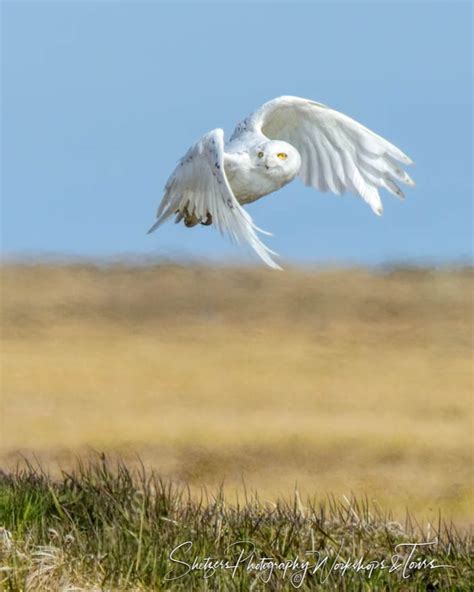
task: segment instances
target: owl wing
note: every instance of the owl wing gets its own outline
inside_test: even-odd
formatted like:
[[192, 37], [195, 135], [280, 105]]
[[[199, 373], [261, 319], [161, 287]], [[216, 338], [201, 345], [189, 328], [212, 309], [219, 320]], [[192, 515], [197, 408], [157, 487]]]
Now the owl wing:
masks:
[[378, 216], [384, 211], [377, 188], [382, 187], [403, 200], [404, 195], [397, 182], [414, 185], [413, 181], [398, 163], [412, 164], [411, 159], [389, 142], [349, 117], [319, 103], [298, 97], [284, 96], [267, 102], [241, 125], [245, 128], [237, 131], [253, 131], [261, 133], [270, 139], [287, 141], [299, 151], [302, 161], [300, 176], [305, 185], [311, 186], [323, 192], [328, 191], [338, 194], [348, 191], [356, 194], [363, 198]]
[[157, 212], [157, 220], [148, 232], [152, 232], [173, 215], [178, 213], [178, 220], [182, 218], [185, 211], [200, 220], [205, 220], [210, 213], [212, 220], [222, 234], [226, 233], [233, 240], [239, 244], [248, 243], [265, 263], [274, 268], [281, 269], [270, 256], [276, 254], [262, 243], [256, 233], [260, 230], [253, 222], [251, 217], [239, 204], [232, 191], [224, 170], [224, 133], [222, 129], [215, 129], [201, 137], [188, 151], [178, 164], [166, 184], [163, 197]]

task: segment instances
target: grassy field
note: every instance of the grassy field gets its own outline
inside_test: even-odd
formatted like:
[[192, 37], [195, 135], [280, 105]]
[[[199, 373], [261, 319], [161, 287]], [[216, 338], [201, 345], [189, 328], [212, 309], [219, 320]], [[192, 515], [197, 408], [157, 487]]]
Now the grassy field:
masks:
[[152, 472], [131, 472], [124, 464], [116, 466], [104, 457], [53, 480], [31, 467], [8, 474], [0, 472], [0, 522], [0, 587], [11, 592], [27, 590], [62, 591], [100, 590], [239, 591], [257, 591], [320, 590], [337, 592], [378, 591], [471, 591], [473, 582], [472, 555], [472, 536], [440, 521], [427, 531], [410, 518], [401, 524], [366, 500], [330, 498], [323, 503], [294, 496], [292, 500], [271, 503], [247, 496], [238, 503], [228, 504], [222, 490], [197, 498], [181, 488], [169, 485]]
[[463, 525], [472, 518], [472, 270], [391, 269], [376, 274], [362, 269], [272, 272], [258, 269], [236, 269], [167, 265], [31, 265], [3, 265], [2, 272], [2, 430], [0, 462], [11, 469], [21, 456], [35, 457], [52, 472], [100, 449], [134, 464], [138, 455], [146, 466], [194, 489], [223, 485], [226, 492], [257, 490], [265, 500], [292, 494], [296, 485], [302, 496], [365, 495], [402, 517], [407, 507], [423, 520], [436, 519], [439, 512]]
[[[11, 264], [2, 267], [2, 396], [0, 513], [7, 589], [45, 588], [66, 579], [77, 584], [137, 589], [153, 585], [169, 589], [163, 578], [169, 566], [164, 555], [173, 541], [183, 541], [205, 525], [198, 549], [216, 556], [234, 536], [256, 537], [263, 552], [293, 556], [314, 545], [340, 543], [375, 559], [394, 550], [395, 541], [440, 539], [435, 556], [457, 566], [453, 576], [419, 572], [416, 589], [468, 589], [465, 569], [470, 543], [451, 526], [440, 527], [439, 513], [463, 531], [472, 519], [472, 270], [388, 269], [373, 273], [363, 269], [291, 270], [281, 273], [262, 270], [167, 265]], [[126, 463], [119, 485], [95, 466], [71, 479], [60, 472], [97, 456], [96, 451], [106, 452], [113, 467], [116, 457]], [[246, 590], [250, 582], [231, 579], [199, 580], [204, 589]], [[187, 492], [155, 500], [157, 475]], [[361, 575], [352, 580], [332, 579], [325, 589], [366, 589]], [[217, 500], [242, 504], [238, 513], [218, 511], [211, 495], [218, 490]], [[167, 503], [169, 513], [143, 514], [140, 499], [152, 504]], [[379, 589], [405, 590], [403, 582], [380, 574]], [[123, 476], [142, 463], [150, 480]], [[110, 515], [104, 510], [111, 490], [120, 498]], [[51, 473], [49, 478], [25, 466], [25, 458]], [[407, 508], [422, 528], [405, 523]], [[285, 589], [283, 580], [270, 589]]]
[[51, 470], [72, 465], [75, 458], [97, 450], [119, 455], [132, 464], [139, 454], [145, 465], [192, 487], [224, 485], [226, 491], [242, 490], [243, 482], [266, 499], [293, 493], [296, 484], [302, 495], [365, 495], [402, 516], [407, 507], [425, 520], [436, 517], [440, 508], [446, 517], [462, 523], [471, 520], [472, 426], [472, 301], [473, 275], [471, 270], [394, 269], [372, 274], [365, 270], [274, 271], [164, 265], [140, 266], [45, 265], [5, 265], [2, 270], [2, 431], [0, 461], [9, 468], [22, 456], [35, 457]]

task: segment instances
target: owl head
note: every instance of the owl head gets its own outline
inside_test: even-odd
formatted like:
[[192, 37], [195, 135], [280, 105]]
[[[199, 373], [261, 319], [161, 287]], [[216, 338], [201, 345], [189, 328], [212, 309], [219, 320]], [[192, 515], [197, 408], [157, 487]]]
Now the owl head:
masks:
[[298, 173], [301, 166], [301, 158], [298, 151], [290, 144], [286, 142], [277, 140], [265, 142], [257, 146], [255, 150], [254, 159], [255, 164], [271, 174], [275, 173], [280, 175], [283, 171], [290, 176], [294, 176]]

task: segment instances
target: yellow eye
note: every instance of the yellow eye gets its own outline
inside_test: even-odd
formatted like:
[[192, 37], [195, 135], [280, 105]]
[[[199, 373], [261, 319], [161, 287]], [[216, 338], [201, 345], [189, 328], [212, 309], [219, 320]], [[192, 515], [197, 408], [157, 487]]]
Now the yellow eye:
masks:
[[263, 151], [259, 151], [257, 154], [258, 158], [262, 158], [264, 156], [264, 152]]
[[278, 153], [277, 152], [277, 156], [278, 158], [283, 160], [287, 158], [287, 154], [282, 152]]

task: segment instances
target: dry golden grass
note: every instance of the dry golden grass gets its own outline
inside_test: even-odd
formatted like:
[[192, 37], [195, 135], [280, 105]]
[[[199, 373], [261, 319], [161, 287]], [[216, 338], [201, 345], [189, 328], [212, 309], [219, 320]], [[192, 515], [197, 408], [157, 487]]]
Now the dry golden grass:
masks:
[[440, 508], [444, 517], [467, 523], [472, 507], [472, 270], [397, 270], [376, 274], [364, 270], [272, 271], [164, 265], [142, 266], [42, 265], [5, 265], [2, 270], [2, 435], [0, 456], [3, 466], [12, 466], [21, 454], [34, 455], [50, 467], [66, 466], [92, 449], [110, 451], [132, 460], [138, 453], [145, 463], [193, 486], [214, 486], [222, 482], [228, 490], [241, 489], [243, 481], [265, 499], [292, 493], [296, 483], [301, 494], [363, 494], [402, 515], [406, 507], [424, 518], [434, 518]]

